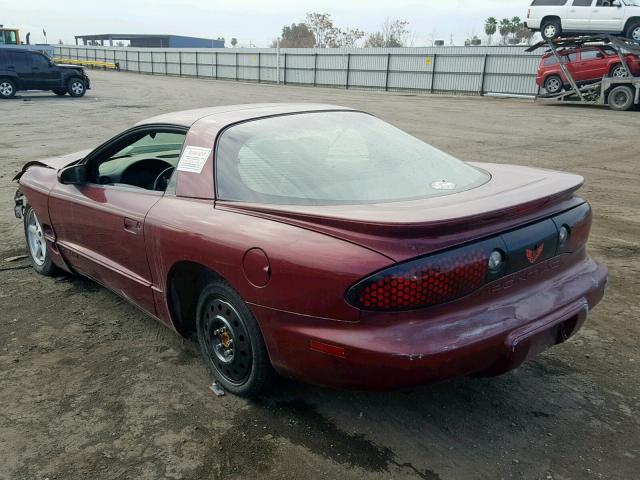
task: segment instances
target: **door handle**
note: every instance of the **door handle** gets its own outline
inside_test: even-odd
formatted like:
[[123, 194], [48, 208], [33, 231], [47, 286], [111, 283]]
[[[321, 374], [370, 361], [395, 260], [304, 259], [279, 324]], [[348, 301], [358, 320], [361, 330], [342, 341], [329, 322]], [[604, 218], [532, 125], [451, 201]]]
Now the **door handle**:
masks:
[[134, 234], [138, 234], [142, 229], [142, 224], [140, 221], [126, 217], [124, 219], [124, 230]]

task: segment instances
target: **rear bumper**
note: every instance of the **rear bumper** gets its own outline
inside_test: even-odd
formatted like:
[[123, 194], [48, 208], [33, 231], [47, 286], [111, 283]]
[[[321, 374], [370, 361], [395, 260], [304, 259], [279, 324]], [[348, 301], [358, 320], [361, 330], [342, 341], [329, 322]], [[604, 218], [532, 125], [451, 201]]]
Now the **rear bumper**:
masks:
[[[555, 258], [501, 280], [470, 296], [450, 304], [420, 311], [397, 314], [363, 314], [363, 320], [357, 323], [344, 323], [252, 306], [263, 332], [274, 368], [284, 375], [311, 383], [329, 386], [368, 389], [395, 389], [467, 375], [496, 375], [509, 371], [547, 348], [562, 342], [576, 333], [586, 320], [587, 314], [603, 297], [608, 275], [607, 269], [582, 253]], [[313, 341], [337, 347], [344, 355], [335, 356], [311, 350], [309, 343]]]

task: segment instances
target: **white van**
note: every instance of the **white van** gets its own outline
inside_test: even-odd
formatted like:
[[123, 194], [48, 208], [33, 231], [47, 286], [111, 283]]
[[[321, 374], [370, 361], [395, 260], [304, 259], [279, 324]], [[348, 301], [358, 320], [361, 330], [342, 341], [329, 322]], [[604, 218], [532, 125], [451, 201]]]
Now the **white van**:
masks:
[[544, 39], [553, 39], [565, 33], [580, 34], [603, 33], [620, 34], [626, 37], [640, 42], [640, 0], [534, 0], [528, 12], [526, 26], [532, 30], [540, 31]]

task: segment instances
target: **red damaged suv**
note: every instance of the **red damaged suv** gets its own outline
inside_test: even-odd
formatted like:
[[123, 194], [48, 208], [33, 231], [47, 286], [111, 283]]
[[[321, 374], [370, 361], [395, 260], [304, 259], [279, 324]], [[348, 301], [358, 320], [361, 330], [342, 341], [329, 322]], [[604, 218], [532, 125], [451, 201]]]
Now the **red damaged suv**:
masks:
[[[626, 77], [628, 73], [615, 50], [608, 46], [591, 46], [582, 48], [566, 49], [559, 53], [560, 58], [578, 84], [583, 84], [600, 80], [603, 76]], [[557, 59], [552, 53], [548, 53], [541, 58], [537, 76], [537, 84], [546, 90], [547, 94], [555, 94], [560, 92], [569, 82], [558, 63]], [[628, 53], [625, 57], [633, 75], [640, 76], [640, 57]]]

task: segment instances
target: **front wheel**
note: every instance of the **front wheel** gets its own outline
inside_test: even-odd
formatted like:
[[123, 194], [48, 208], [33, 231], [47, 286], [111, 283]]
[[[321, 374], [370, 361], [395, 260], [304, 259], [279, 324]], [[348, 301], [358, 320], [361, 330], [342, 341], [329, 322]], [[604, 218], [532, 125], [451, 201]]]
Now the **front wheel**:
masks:
[[634, 90], [626, 86], [617, 86], [610, 91], [608, 95], [608, 102], [611, 109], [618, 111], [626, 111], [631, 109], [634, 105]]
[[68, 86], [68, 93], [73, 97], [81, 97], [85, 95], [86, 91], [86, 87], [84, 81], [78, 78], [74, 78], [69, 81]]
[[548, 94], [556, 94], [561, 91], [563, 87], [563, 83], [561, 78], [557, 75], [551, 75], [545, 79], [544, 86], [545, 89]]
[[618, 65], [613, 66], [610, 73], [610, 76], [614, 78], [625, 78], [629, 76], [629, 73], [624, 65], [620, 64], [616, 64]]
[[8, 79], [0, 79], [0, 98], [4, 99], [8, 99], [14, 97], [16, 93], [16, 85], [12, 80]]
[[626, 37], [640, 43], [640, 21], [636, 21], [632, 23], [631, 23], [627, 29], [625, 33]]
[[545, 20], [541, 26], [541, 34], [544, 40], [552, 40], [560, 36], [562, 32], [561, 24], [558, 19], [549, 19]]
[[211, 283], [203, 289], [198, 301], [196, 312], [197, 335], [201, 353], [210, 372], [219, 384], [233, 394], [244, 397], [255, 397], [273, 381], [274, 373], [259, 326], [245, 302], [231, 286], [222, 280], [218, 280]]
[[46, 276], [54, 276], [60, 272], [58, 268], [52, 261], [42, 227], [37, 217], [35, 212], [29, 204], [24, 211], [24, 227], [25, 235], [29, 256], [33, 267], [37, 273]]

